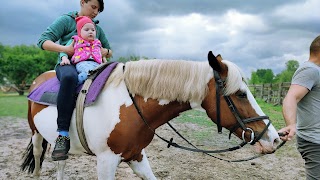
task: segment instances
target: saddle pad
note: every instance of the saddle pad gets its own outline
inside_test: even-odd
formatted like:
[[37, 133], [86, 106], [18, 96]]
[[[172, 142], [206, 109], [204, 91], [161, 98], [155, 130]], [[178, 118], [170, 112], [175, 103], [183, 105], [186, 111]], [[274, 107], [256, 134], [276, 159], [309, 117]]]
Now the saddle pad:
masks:
[[[36, 102], [40, 104], [49, 105], [56, 105], [57, 97], [58, 92], [60, 87], [60, 83], [56, 76], [50, 79], [41, 84], [40, 86], [35, 89], [28, 95], [28, 99], [34, 102]], [[115, 62], [114, 62], [109, 65], [95, 78], [90, 87], [87, 94], [85, 101], [85, 106], [89, 106], [93, 104], [100, 93], [102, 89], [109, 77], [112, 71], [116, 66], [119, 63]], [[81, 85], [77, 87], [77, 94], [79, 93], [82, 87], [82, 85]]]

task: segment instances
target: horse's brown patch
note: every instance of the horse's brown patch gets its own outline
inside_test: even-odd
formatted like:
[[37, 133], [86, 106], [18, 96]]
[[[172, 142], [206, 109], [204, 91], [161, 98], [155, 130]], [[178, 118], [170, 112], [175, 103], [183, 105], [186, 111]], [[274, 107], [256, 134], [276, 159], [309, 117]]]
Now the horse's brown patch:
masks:
[[178, 116], [180, 112], [187, 110], [191, 108], [188, 103], [171, 102], [166, 105], [159, 105], [158, 101], [152, 99], [148, 99], [146, 103], [143, 98], [139, 96], [135, 96], [135, 100], [140, 110], [148, 125], [144, 122], [138, 113], [134, 105], [127, 107], [123, 104], [120, 108], [120, 121], [110, 135], [107, 142], [108, 146], [117, 154], [121, 153], [124, 160], [125, 161], [135, 160], [140, 161], [142, 160], [141, 150], [147, 146], [152, 141], [154, 134], [154, 130], [158, 127], [162, 125], [172, 119]]

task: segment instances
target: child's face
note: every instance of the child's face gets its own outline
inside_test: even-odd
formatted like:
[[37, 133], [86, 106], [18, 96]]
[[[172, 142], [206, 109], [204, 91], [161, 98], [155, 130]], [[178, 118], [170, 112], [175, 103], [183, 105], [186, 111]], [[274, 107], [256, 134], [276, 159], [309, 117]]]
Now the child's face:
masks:
[[96, 37], [96, 31], [95, 26], [91, 23], [87, 23], [82, 27], [81, 32], [81, 37], [86, 40], [89, 41], [93, 41]]

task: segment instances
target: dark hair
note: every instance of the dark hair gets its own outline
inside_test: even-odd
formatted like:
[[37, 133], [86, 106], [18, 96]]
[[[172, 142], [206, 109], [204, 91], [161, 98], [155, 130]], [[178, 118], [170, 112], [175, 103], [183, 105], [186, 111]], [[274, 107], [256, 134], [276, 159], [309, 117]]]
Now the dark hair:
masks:
[[[98, 0], [98, 1], [100, 5], [99, 12], [101, 13], [104, 9], [104, 4], [103, 0]], [[91, 0], [83, 0], [87, 3], [87, 2]]]
[[310, 46], [310, 54], [316, 54], [320, 52], [320, 36], [316, 37], [313, 41]]

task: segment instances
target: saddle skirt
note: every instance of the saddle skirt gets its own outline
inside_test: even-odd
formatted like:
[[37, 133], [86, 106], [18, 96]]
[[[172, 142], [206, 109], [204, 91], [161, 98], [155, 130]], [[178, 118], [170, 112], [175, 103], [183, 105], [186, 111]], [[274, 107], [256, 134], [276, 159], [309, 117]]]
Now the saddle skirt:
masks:
[[[56, 76], [44, 82], [36, 88], [27, 96], [29, 100], [40, 104], [47, 105], [51, 105], [56, 106], [57, 101], [57, 97], [60, 86], [60, 83]], [[107, 65], [106, 66], [94, 79], [87, 93], [86, 98], [84, 104], [84, 106], [89, 106], [93, 104], [97, 98], [113, 70], [116, 66], [119, 63], [115, 62], [114, 62]], [[82, 88], [83, 84], [77, 87], [77, 94], [80, 94], [79, 93]]]

